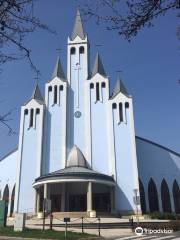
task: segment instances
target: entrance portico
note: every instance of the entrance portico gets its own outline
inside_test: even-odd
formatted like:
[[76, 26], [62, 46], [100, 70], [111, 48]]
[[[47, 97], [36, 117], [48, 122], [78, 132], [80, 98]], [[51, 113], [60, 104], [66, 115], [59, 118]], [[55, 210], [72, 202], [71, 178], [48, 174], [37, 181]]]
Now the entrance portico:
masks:
[[89, 213], [94, 210], [98, 212], [114, 212], [114, 194], [115, 184], [114, 179], [110, 176], [97, 172], [91, 169], [88, 165], [81, 151], [75, 145], [71, 151], [68, 157], [67, 161], [67, 165], [64, 169], [44, 175], [36, 179], [33, 186], [36, 190], [37, 196], [36, 201], [36, 212], [42, 211], [43, 207], [43, 199], [51, 199], [51, 204], [52, 212], [85, 212]]
[[107, 213], [114, 212], [114, 189], [115, 183], [112, 177], [93, 171], [93, 170], [81, 167], [69, 167], [45, 176], [38, 178], [33, 185], [36, 190], [37, 195], [36, 212], [42, 211], [42, 207], [43, 199], [51, 199], [52, 208], [52, 212], [90, 212], [94, 210], [98, 212], [105, 212]]

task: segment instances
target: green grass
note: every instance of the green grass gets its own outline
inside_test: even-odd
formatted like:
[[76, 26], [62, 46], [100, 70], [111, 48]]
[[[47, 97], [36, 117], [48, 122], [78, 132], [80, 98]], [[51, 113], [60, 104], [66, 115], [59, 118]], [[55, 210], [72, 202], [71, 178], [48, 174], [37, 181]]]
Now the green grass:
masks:
[[3, 228], [0, 228], [0, 236], [9, 236], [26, 238], [30, 238], [45, 239], [57, 239], [61, 240], [68, 239], [77, 239], [91, 237], [95, 236], [93, 235], [92, 235], [84, 233], [85, 234], [80, 233], [68, 232], [67, 234], [67, 238], [65, 238], [65, 234], [64, 231], [47, 230], [31, 229], [26, 229], [22, 232], [14, 232], [13, 227], [7, 227]]

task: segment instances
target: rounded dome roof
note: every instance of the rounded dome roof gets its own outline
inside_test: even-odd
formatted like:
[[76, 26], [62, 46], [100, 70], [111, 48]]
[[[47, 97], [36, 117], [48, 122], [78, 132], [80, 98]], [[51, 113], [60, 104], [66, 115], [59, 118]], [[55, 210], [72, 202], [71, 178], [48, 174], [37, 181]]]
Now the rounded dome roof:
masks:
[[84, 156], [78, 147], [75, 145], [71, 150], [68, 156], [67, 163], [67, 167], [77, 166], [82, 167], [88, 168], [87, 163]]

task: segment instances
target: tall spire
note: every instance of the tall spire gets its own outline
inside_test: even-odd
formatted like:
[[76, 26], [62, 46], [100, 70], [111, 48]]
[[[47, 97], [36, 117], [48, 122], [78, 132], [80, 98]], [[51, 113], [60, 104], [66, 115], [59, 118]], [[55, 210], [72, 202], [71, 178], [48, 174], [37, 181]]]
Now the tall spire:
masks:
[[83, 32], [83, 27], [82, 23], [79, 9], [77, 9], [77, 10], [74, 26], [73, 31], [71, 37], [72, 41], [73, 40], [78, 36], [82, 39], [86, 38], [85, 37], [84, 30]]
[[93, 69], [91, 76], [92, 77], [96, 75], [97, 73], [101, 74], [101, 75], [106, 77], [106, 73], [103, 66], [102, 62], [100, 58], [99, 53], [97, 53], [96, 58]]
[[129, 95], [122, 81], [119, 76], [118, 76], [115, 86], [113, 90], [113, 92], [111, 98], [113, 98], [120, 92], [127, 96]]
[[51, 80], [52, 79], [56, 77], [59, 77], [60, 79], [65, 80], [66, 78], [61, 64], [60, 59], [59, 57], [58, 57], [54, 70], [52, 74]]
[[44, 102], [42, 101], [44, 101], [39, 88], [38, 84], [36, 84], [36, 85], [32, 94], [32, 95], [31, 99], [35, 99], [36, 100]]

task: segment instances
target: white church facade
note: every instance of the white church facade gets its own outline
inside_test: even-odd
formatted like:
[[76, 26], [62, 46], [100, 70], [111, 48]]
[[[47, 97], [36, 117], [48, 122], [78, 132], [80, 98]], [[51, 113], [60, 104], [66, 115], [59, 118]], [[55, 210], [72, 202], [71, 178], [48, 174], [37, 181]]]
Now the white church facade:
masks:
[[[72, 37], [68, 38], [67, 51], [67, 76], [65, 76], [60, 60], [58, 59], [51, 78], [45, 85], [45, 98], [42, 97], [37, 85], [31, 97], [21, 108], [19, 139], [18, 147], [0, 161], [0, 181], [1, 199], [8, 202], [8, 215], [12, 216], [14, 212], [25, 212], [36, 214], [42, 211], [43, 199], [51, 199], [52, 212], [82, 212], [88, 215], [93, 210], [100, 214], [132, 214], [138, 211], [143, 213], [154, 212], [154, 211], [180, 213], [180, 155], [175, 152], [157, 144], [136, 136], [134, 126], [133, 103], [132, 98], [128, 93], [122, 81], [118, 79], [111, 95], [109, 81], [98, 53], [91, 72], [90, 68], [89, 53], [90, 49], [88, 39], [83, 28], [79, 11], [77, 11]], [[140, 197], [140, 204], [136, 205], [134, 200], [135, 194]]]

